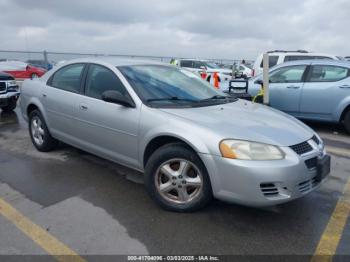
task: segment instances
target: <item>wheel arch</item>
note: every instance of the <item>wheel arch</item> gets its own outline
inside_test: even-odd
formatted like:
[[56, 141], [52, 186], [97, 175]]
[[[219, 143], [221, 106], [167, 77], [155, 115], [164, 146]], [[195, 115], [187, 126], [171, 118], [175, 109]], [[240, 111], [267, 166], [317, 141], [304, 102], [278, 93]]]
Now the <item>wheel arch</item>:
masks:
[[43, 117], [49, 129], [49, 122], [48, 124], [46, 113], [43, 106], [37, 98], [34, 97], [30, 100], [29, 100], [25, 108], [25, 115], [28, 121], [29, 119], [29, 114], [34, 110], [39, 110]]
[[346, 114], [350, 111], [350, 104], [346, 106], [342, 112], [339, 120], [341, 122], [343, 122]]
[[161, 135], [153, 138], [148, 142], [143, 153], [142, 164], [143, 162], [143, 167], [145, 167], [149, 159], [154, 152], [161, 147], [168, 144], [175, 143], [180, 143], [190, 149], [194, 152], [198, 152], [193, 145], [189, 143], [183, 139], [172, 135]]
[[38, 110], [40, 111], [39, 107], [35, 104], [34, 103], [30, 103], [27, 107], [26, 111], [27, 117], [29, 117], [30, 113], [34, 111], [34, 110]]

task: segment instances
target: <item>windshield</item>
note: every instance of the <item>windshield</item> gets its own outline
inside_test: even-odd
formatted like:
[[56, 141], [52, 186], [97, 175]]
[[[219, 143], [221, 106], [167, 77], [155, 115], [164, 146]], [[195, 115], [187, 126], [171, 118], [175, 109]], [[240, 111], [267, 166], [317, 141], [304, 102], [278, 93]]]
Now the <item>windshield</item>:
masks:
[[231, 102], [236, 99], [227, 95], [216, 89], [207, 82], [202, 80], [196, 75], [191, 72], [173, 67], [158, 65], [137, 65], [135, 66], [123, 66], [118, 68], [128, 81], [143, 102], [148, 105], [157, 107], [164, 106], [178, 107], [179, 106], [205, 106], [209, 104], [218, 104]]

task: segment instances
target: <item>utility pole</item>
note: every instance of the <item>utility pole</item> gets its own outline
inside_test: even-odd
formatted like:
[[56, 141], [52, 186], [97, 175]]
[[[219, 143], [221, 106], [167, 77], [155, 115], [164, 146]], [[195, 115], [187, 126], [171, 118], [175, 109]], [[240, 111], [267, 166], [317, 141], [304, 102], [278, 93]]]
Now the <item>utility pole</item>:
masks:
[[45, 49], [43, 52], [44, 61], [47, 63], [48, 61], [47, 52]]
[[269, 105], [269, 57], [268, 53], [265, 53], [263, 56], [263, 85], [264, 91], [263, 102], [265, 105]]

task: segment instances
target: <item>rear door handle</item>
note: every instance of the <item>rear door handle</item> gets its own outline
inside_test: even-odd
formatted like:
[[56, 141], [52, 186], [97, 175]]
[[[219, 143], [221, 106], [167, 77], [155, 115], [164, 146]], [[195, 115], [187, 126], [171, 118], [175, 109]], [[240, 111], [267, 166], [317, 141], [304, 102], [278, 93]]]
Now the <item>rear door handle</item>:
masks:
[[350, 85], [341, 85], [343, 86], [339, 86], [339, 88], [350, 88]]
[[45, 99], [47, 96], [47, 95], [43, 93], [42, 95]]
[[293, 86], [287, 86], [288, 89], [299, 89], [300, 87], [301, 86], [297, 86], [291, 85]]
[[88, 110], [88, 106], [84, 104], [80, 104], [79, 108], [84, 111], [87, 111]]

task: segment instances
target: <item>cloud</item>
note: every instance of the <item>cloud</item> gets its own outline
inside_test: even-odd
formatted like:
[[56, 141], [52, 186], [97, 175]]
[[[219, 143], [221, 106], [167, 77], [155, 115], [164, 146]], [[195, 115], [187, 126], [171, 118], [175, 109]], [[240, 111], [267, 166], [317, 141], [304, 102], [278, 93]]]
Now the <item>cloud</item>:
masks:
[[340, 55], [350, 55], [350, 47], [346, 43], [350, 40], [346, 29], [350, 21], [348, 13], [350, 2], [345, 0], [287, 0], [283, 1], [271, 0], [247, 0], [243, 1], [229, 0], [179, 0], [175, 1], [165, 0], [73, 0], [48, 1], [44, 0], [0, 0], [0, 9], [2, 13], [0, 20], [0, 49], [26, 49], [83, 52], [129, 54], [234, 59], [255, 59], [260, 52], [273, 49], [303, 49]]

